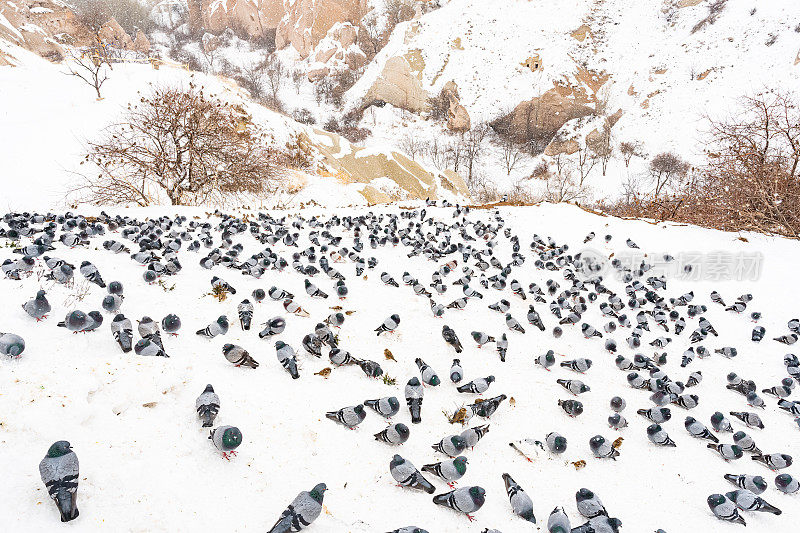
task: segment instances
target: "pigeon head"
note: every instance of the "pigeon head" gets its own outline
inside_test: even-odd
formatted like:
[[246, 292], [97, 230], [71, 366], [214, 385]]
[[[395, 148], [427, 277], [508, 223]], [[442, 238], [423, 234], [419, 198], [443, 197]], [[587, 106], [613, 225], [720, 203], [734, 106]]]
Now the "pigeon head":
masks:
[[327, 489], [326, 483], [320, 483], [315, 486], [309, 493], [312, 499], [316, 501], [321, 504], [323, 500], [324, 494]]
[[39, 300], [43, 299], [44, 298], [46, 293], [45, 292], [44, 290], [39, 290], [36, 295], [36, 299]]
[[[602, 436], [598, 435], [590, 439], [589, 445], [592, 450], [598, 450], [605, 442], [605, 440]], [[583, 490], [589, 490], [587, 489], [581, 489], [578, 494], [579, 497]]]
[[222, 442], [224, 450], [233, 450], [241, 444], [242, 440], [242, 433], [238, 428], [234, 427], [230, 427], [225, 430], [222, 436]]
[[354, 408], [354, 412], [360, 416], [365, 416], [365, 413], [363, 404], [359, 404]]
[[450, 438], [451, 442], [456, 449], [464, 449], [466, 446], [466, 440], [462, 437], [459, 435], [455, 435]]
[[[595, 497], [594, 493], [590, 490], [586, 488], [581, 488], [576, 494], [576, 501], [580, 502], [581, 501], [589, 500]], [[599, 438], [601, 443], [605, 441], [602, 436], [597, 436], [592, 439], [592, 441]]]
[[566, 450], [567, 442], [565, 437], [559, 435], [559, 436], [555, 437], [553, 441], [553, 446], [554, 450], [560, 453]]
[[434, 375], [430, 380], [430, 384], [433, 386], [438, 386], [441, 382], [438, 376], [439, 375]]
[[649, 426], [648, 425], [647, 431], [648, 435], [652, 436], [662, 431], [661, 425], [657, 424], [653, 424]]
[[402, 439], [407, 439], [410, 434], [409, 428], [404, 424], [400, 423], [399, 423], [394, 426], [395, 430]]
[[470, 496], [475, 504], [482, 505], [485, 500], [485, 491], [482, 487], [474, 486], [469, 489]]
[[216, 322], [221, 326], [226, 327], [228, 326], [228, 320], [226, 316], [224, 315], [223, 315], [219, 317]]
[[466, 466], [468, 462], [467, 458], [463, 456], [458, 456], [453, 460], [453, 464], [457, 471], [460, 475], [464, 475], [466, 471]]
[[58, 441], [51, 445], [47, 453], [47, 457], [51, 458], [55, 458], [60, 457], [67, 454], [71, 452], [71, 446], [69, 442], [61, 440], [63, 441]]
[[707, 503], [712, 509], [724, 503], [726, 499], [724, 495], [718, 494], [713, 494], [707, 497]]
[[399, 404], [400, 406], [398, 399], [395, 397], [390, 397], [388, 400], [389, 406], [394, 410], [400, 409], [399, 408]]
[[108, 284], [108, 292], [112, 294], [121, 295], [123, 292], [123, 288], [122, 284], [118, 281], [113, 281]]
[[282, 341], [278, 340], [280, 341], [276, 341], [275, 346], [276, 349], [279, 350], [286, 346], [286, 344]]
[[[775, 478], [775, 482], [776, 486], [783, 488], [788, 487], [791, 483], [793, 479], [789, 474], [780, 474]], [[760, 485], [759, 486], [760, 489]]]

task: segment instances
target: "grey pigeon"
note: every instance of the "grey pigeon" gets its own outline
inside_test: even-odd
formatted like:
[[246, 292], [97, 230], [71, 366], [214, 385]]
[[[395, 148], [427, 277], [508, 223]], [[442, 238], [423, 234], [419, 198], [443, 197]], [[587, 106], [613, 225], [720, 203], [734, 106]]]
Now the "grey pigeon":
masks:
[[327, 486], [323, 483], [319, 483], [310, 491], [301, 491], [283, 513], [274, 526], [270, 529], [268, 533], [287, 533], [291, 531], [299, 531], [307, 527], [319, 517], [322, 511], [322, 504]]
[[475, 520], [470, 514], [478, 511], [483, 505], [485, 501], [485, 490], [478, 486], [473, 486], [456, 489], [446, 493], [434, 496], [433, 501], [435, 504], [447, 507], [459, 512], [466, 514], [470, 521]]
[[114, 294], [108, 294], [102, 299], [101, 306], [103, 310], [109, 313], [116, 313], [120, 308], [122, 304], [123, 300], [123, 296], [118, 295]]
[[658, 424], [651, 424], [646, 430], [648, 438], [650, 441], [659, 446], [668, 447], [676, 447], [675, 443], [669, 436], [665, 430]]
[[733, 412], [733, 411], [729, 413], [743, 422], [748, 426], [752, 428], [756, 428], [763, 429], [764, 425], [762, 421], [759, 416], [755, 413], [749, 412]]
[[533, 503], [530, 497], [513, 479], [509, 474], [505, 473], [502, 476], [511, 505], [513, 513], [518, 516], [529, 522], [537, 523], [533, 512]]
[[398, 455], [394, 455], [389, 467], [391, 475], [397, 482], [401, 486], [422, 490], [430, 494], [435, 493], [435, 488], [416, 468], [413, 464]]
[[585, 523], [572, 529], [570, 533], [617, 533], [622, 524], [621, 520], [614, 518], [610, 518], [606, 516], [599, 516], [589, 520]]
[[484, 378], [479, 378], [457, 387], [457, 391], [461, 393], [466, 393], [481, 394], [487, 391], [489, 387], [495, 380], [494, 376], [488, 376]]
[[38, 321], [44, 319], [51, 310], [51, 307], [45, 295], [45, 290], [39, 290], [34, 299], [27, 301], [22, 307], [27, 314]]
[[42, 481], [45, 485], [51, 498], [55, 501], [61, 516], [61, 522], [68, 522], [77, 518], [79, 514], [76, 501], [79, 473], [79, 462], [77, 457], [68, 441], [56, 441], [48, 450], [46, 455], [39, 464], [39, 470]]
[[561, 454], [566, 450], [567, 446], [567, 439], [556, 432], [549, 432], [545, 437], [545, 441], [551, 453], [557, 454]]
[[481, 347], [489, 342], [493, 342], [495, 341], [494, 337], [490, 336], [483, 332], [473, 331], [471, 335], [473, 339], [478, 345], [479, 349]]
[[553, 351], [549, 350], [548, 352], [537, 357], [534, 361], [535, 364], [542, 366], [546, 370], [550, 371], [549, 368], [555, 364], [555, 357]]
[[357, 404], [359, 405], [346, 407], [335, 411], [326, 413], [326, 417], [350, 429], [354, 429], [365, 419], [366, 415], [363, 404]]
[[788, 474], [779, 474], [775, 479], [775, 485], [778, 490], [783, 493], [788, 494], [792, 494], [798, 492], [800, 489], [800, 481], [799, 481]]
[[433, 449], [454, 458], [466, 449], [466, 440], [459, 435], [453, 435], [442, 438], [438, 443], [431, 445]]
[[710, 432], [706, 426], [692, 417], [687, 416], [685, 420], [685, 428], [692, 436], [696, 438], [709, 440], [715, 443], [719, 442], [718, 438]]
[[730, 474], [725, 474], [724, 478], [728, 481], [741, 488], [746, 489], [755, 494], [758, 495], [764, 492], [769, 486], [762, 476], [755, 476], [743, 474], [738, 475]]
[[424, 393], [424, 390], [418, 378], [412, 377], [408, 382], [405, 388], [405, 395], [407, 403], [412, 419], [412, 423], [417, 424], [421, 422], [421, 410]]
[[458, 384], [463, 378], [463, 369], [461, 366], [459, 359], [454, 359], [450, 371], [450, 379], [454, 384]]
[[400, 318], [398, 314], [394, 314], [387, 318], [386, 318], [380, 326], [374, 330], [378, 336], [379, 334], [386, 332], [393, 332], [398, 327], [400, 322]]
[[111, 322], [111, 330], [114, 338], [124, 353], [129, 353], [132, 349], [132, 344], [133, 334], [131, 321], [122, 314], [117, 314]]
[[229, 324], [227, 317], [223, 315], [217, 318], [218, 319], [207, 326], [203, 329], [197, 331], [196, 334], [207, 338], [213, 338], [219, 335], [224, 335], [228, 332]]
[[93, 264], [88, 261], [83, 261], [80, 267], [79, 271], [86, 279], [104, 289], [106, 286], [97, 268]]
[[465, 429], [460, 435], [464, 440], [466, 447], [473, 448], [489, 430], [489, 424], [481, 425]]
[[228, 455], [236, 455], [235, 449], [242, 443], [242, 432], [236, 427], [225, 425], [211, 430], [209, 438], [217, 449], [222, 453], [224, 458], [229, 459]]
[[746, 526], [746, 522], [739, 514], [735, 503], [726, 497], [720, 494], [712, 494], [707, 499], [707, 503], [712, 512], [718, 519], [731, 522], [736, 522]]
[[[270, 319], [266, 322], [265, 327], [259, 334], [259, 338], [264, 338], [273, 336], [281, 334], [285, 330], [286, 322], [284, 318], [278, 316]], [[314, 339], [318, 339], [314, 335]], [[315, 355], [317, 353], [311, 352]]]
[[547, 529], [549, 533], [570, 533], [572, 528], [571, 527], [569, 519], [564, 511], [563, 507], [555, 507], [548, 517]]
[[420, 358], [416, 358], [415, 361], [416, 365], [417, 365], [421, 375], [422, 382], [428, 385], [434, 386], [438, 386], [441, 382], [434, 370], [428, 365]]
[[461, 343], [455, 331], [445, 324], [442, 329], [442, 336], [446, 343], [450, 345], [455, 349], [456, 353], [461, 353], [463, 350]]
[[222, 353], [229, 362], [237, 366], [246, 366], [254, 369], [258, 368], [259, 363], [250, 356], [249, 352], [241, 346], [229, 343], [226, 343], [222, 348]]
[[137, 341], [134, 347], [134, 351], [137, 355], [144, 356], [169, 357], [164, 351], [162, 347], [152, 340], [144, 338]]
[[740, 489], [726, 493], [726, 497], [735, 503], [738, 508], [745, 511], [756, 511], [765, 512], [777, 515], [783, 514], [781, 510], [767, 502], [759, 496], [746, 489]]
[[386, 418], [390, 418], [394, 416], [399, 412], [400, 404], [397, 398], [393, 396], [372, 400], [366, 400], [364, 403], [365, 406], [371, 408], [377, 412], [377, 413]]
[[386, 428], [380, 432], [374, 435], [375, 440], [384, 442], [395, 445], [402, 444], [407, 441], [410, 435], [409, 427], [402, 423], [397, 423]]
[[89, 320], [86, 314], [78, 310], [76, 310], [71, 312], [66, 316], [64, 321], [58, 323], [58, 327], [64, 327], [75, 333], [86, 330], [85, 329]]
[[772, 454], [757, 454], [752, 456], [751, 459], [761, 463], [768, 467], [774, 471], [789, 467], [793, 464], [793, 459], [789, 454], [774, 453]]
[[175, 336], [181, 327], [181, 320], [177, 315], [173, 314], [168, 314], [162, 319], [161, 323], [161, 327], [166, 333]]
[[251, 324], [254, 310], [253, 304], [247, 299], [245, 299], [237, 306], [238, 315], [242, 329], [246, 331], [250, 329]]
[[600, 435], [596, 435], [589, 440], [589, 445], [592, 452], [596, 458], [610, 458], [616, 461], [616, 457], [620, 455], [620, 452], [612, 446], [610, 442]]
[[591, 519], [600, 516], [609, 516], [604, 506], [598, 496], [592, 491], [586, 488], [582, 488], [576, 492], [576, 503], [578, 511], [584, 517]]
[[733, 460], [737, 460], [743, 457], [743, 453], [744, 453], [740, 447], [736, 445], [724, 444], [715, 444], [709, 443], [706, 448], [712, 449], [718, 452], [723, 459], [727, 462]]
[[218, 395], [216, 394], [212, 385], [208, 384], [202, 393], [197, 397], [195, 406], [198, 416], [203, 422], [202, 427], [212, 427], [220, 407], [220, 401]]
[[299, 379], [299, 374], [297, 366], [297, 360], [295, 352], [293, 348], [282, 341], [276, 341], [275, 347], [276, 349], [276, 356], [283, 367], [290, 374], [293, 379]]
[[11, 357], [19, 357], [25, 349], [25, 342], [21, 336], [11, 333], [4, 333], [0, 332], [0, 354], [2, 354]]

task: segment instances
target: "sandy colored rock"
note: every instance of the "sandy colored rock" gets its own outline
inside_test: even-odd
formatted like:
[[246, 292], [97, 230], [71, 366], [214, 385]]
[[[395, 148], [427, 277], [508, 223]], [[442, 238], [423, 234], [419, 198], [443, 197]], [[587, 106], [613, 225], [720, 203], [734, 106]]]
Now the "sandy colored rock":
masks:
[[378, 100], [409, 111], [417, 113], [427, 112], [430, 108], [429, 97], [424, 89], [418, 73], [413, 71], [409, 62], [405, 56], [395, 56], [386, 61], [382, 72], [367, 92], [365, 98], [366, 102], [372, 102]]
[[569, 34], [574, 38], [580, 42], [583, 42], [587, 36], [591, 31], [589, 25], [584, 24]]
[[361, 0], [296, 0], [291, 6], [287, 6], [286, 13], [277, 25], [276, 36], [276, 45], [279, 50], [291, 44], [303, 59], [309, 56], [317, 45], [334, 25], [351, 21], [356, 21], [361, 11]]
[[49, 59], [57, 59], [65, 54], [61, 44], [83, 46], [91, 43], [91, 37], [88, 31], [76, 18], [73, 12], [64, 4], [48, 0], [16, 0], [12, 3], [0, 0], [0, 16], [6, 20], [8, 24], [0, 24], [0, 38], [8, 41]]
[[468, 112], [465, 107], [461, 104], [457, 85], [451, 80], [444, 85], [442, 89], [442, 93], [449, 101], [447, 127], [453, 131], [468, 131], [471, 127], [471, 120]]
[[324, 78], [329, 75], [330, 71], [329, 67], [322, 67], [309, 70], [307, 74], [307, 77], [310, 82], [315, 82], [320, 80]]
[[521, 63], [520, 64], [524, 67], [529, 69], [533, 72], [539, 71], [543, 68], [541, 59], [539, 54], [534, 54]]
[[257, 37], [264, 35], [267, 31], [274, 30], [285, 13], [283, 0], [187, 0], [189, 13], [189, 23], [191, 31], [196, 34], [206, 31], [218, 34], [228, 28], [238, 28], [244, 31], [248, 36]]
[[133, 42], [133, 49], [137, 52], [144, 54], [149, 53], [151, 46], [150, 42], [142, 31], [138, 30], [136, 34], [135, 38]]
[[681, 0], [677, 3], [679, 8], [691, 7], [695, 6], [703, 2], [705, 0]]
[[113, 17], [103, 25], [99, 32], [99, 36], [103, 42], [114, 47], [129, 50], [133, 50], [133, 41], [130, 37], [119, 24]]

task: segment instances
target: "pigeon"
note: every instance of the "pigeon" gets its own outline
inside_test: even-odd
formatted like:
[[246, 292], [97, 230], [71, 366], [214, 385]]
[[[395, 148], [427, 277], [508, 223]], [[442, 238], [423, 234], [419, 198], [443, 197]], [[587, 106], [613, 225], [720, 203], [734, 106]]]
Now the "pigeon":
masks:
[[669, 408], [665, 407], [660, 408], [656, 408], [642, 409], [637, 410], [637, 414], [641, 415], [655, 423], [661, 424], [671, 419], [671, 412]]
[[224, 335], [228, 332], [229, 326], [228, 320], [226, 316], [222, 314], [218, 319], [207, 326], [203, 329], [197, 331], [196, 334], [210, 339], [220, 335]]
[[791, 456], [787, 454], [774, 453], [772, 454], [756, 454], [751, 457], [752, 460], [762, 463], [774, 471], [786, 468], [792, 465], [793, 460]]
[[221, 452], [224, 458], [229, 459], [229, 455], [236, 455], [235, 449], [242, 443], [242, 432], [236, 427], [225, 425], [211, 430], [209, 438], [217, 449]]
[[590, 391], [590, 387], [586, 385], [580, 380], [572, 380], [556, 379], [557, 383], [563, 387], [572, 394], [576, 396], [583, 393]]
[[107, 294], [103, 299], [101, 303], [102, 309], [107, 312], [116, 314], [120, 308], [123, 301], [123, 297], [118, 295], [112, 294]]
[[181, 320], [177, 315], [173, 314], [168, 314], [162, 319], [161, 323], [161, 327], [165, 333], [176, 336], [181, 327]]
[[533, 503], [530, 497], [513, 479], [507, 472], [502, 475], [511, 505], [513, 513], [527, 521], [535, 524], [536, 520], [533, 511]]
[[610, 401], [610, 407], [615, 413], [619, 413], [623, 411], [626, 407], [626, 403], [624, 399], [618, 396], [614, 396]]
[[482, 439], [485, 434], [489, 432], [489, 424], [485, 424], [466, 429], [459, 435], [465, 442], [467, 447], [473, 449], [476, 444]]
[[478, 345], [479, 348], [488, 343], [489, 342], [493, 342], [496, 340], [492, 337], [482, 332], [472, 331], [471, 335], [473, 339]]
[[574, 400], [558, 400], [558, 404], [569, 416], [573, 418], [583, 413], [583, 405], [580, 401]]
[[40, 476], [47, 489], [50, 496], [55, 502], [61, 516], [61, 522], [68, 522], [77, 518], [79, 514], [76, 503], [79, 474], [79, 462], [77, 456], [68, 441], [58, 441], [51, 445], [46, 454], [39, 465]]
[[[266, 322], [265, 327], [259, 334], [259, 338], [266, 338], [281, 334], [285, 330], [286, 324], [285, 319], [279, 316], [270, 319]], [[317, 343], [311, 342], [310, 341], [309, 346], [318, 346], [315, 350], [310, 352], [318, 357], [322, 355], [319, 351], [321, 344], [316, 336], [313, 336]], [[303, 346], [306, 347], [305, 341]]]
[[457, 384], [462, 381], [463, 377], [463, 370], [460, 363], [460, 359], [454, 359], [450, 371], [450, 378], [453, 383]]
[[762, 452], [757, 447], [752, 437], [748, 435], [742, 431], [737, 431], [733, 436], [734, 443], [738, 446], [743, 450], [755, 454], [759, 454]]
[[560, 363], [560, 366], [574, 371], [580, 373], [585, 373], [592, 365], [592, 361], [588, 359], [582, 358], [578, 358], [573, 360], [564, 361]]
[[562, 507], [557, 507], [549, 514], [547, 526], [548, 533], [570, 533], [572, 529], [568, 518]]
[[709, 443], [706, 448], [712, 449], [718, 452], [723, 459], [728, 462], [732, 460], [737, 460], [743, 457], [743, 453], [744, 453], [740, 447], [736, 445], [722, 444], [715, 444]]
[[505, 362], [508, 346], [508, 342], [507, 337], [505, 333], [503, 333], [500, 339], [496, 341], [496, 349], [500, 357], [501, 362]]
[[738, 487], [748, 490], [754, 494], [758, 495], [764, 492], [768, 487], [767, 483], [762, 476], [754, 476], [742, 474], [741, 475], [725, 474], [724, 478]]
[[465, 450], [466, 446], [466, 440], [459, 435], [452, 435], [442, 439], [437, 443], [432, 446], [433, 449], [451, 457], [455, 457]]
[[85, 330], [90, 319], [88, 318], [86, 314], [78, 310], [74, 310], [66, 316], [64, 321], [58, 323], [57, 326], [66, 328], [74, 333], [77, 333]]
[[735, 503], [738, 508], [745, 511], [757, 511], [770, 513], [776, 515], [782, 514], [781, 510], [767, 502], [759, 496], [746, 489], [740, 489], [726, 493], [726, 497]]
[[438, 505], [444, 506], [465, 514], [471, 522], [475, 519], [470, 514], [477, 512], [483, 505], [485, 501], [485, 490], [478, 486], [472, 486], [456, 489], [446, 493], [434, 496], [433, 502]]
[[23, 310], [30, 316], [38, 321], [40, 321], [46, 317], [46, 315], [50, 313], [51, 307], [45, 295], [46, 294], [44, 290], [39, 290], [34, 299], [28, 301], [22, 305]]
[[375, 440], [385, 442], [394, 445], [402, 444], [408, 440], [410, 433], [409, 428], [404, 424], [398, 423], [389, 426], [380, 432], [374, 435]]
[[545, 441], [547, 445], [550, 452], [558, 455], [566, 451], [567, 445], [567, 439], [556, 432], [549, 432], [545, 437]]
[[134, 346], [134, 351], [137, 355], [144, 356], [169, 357], [160, 345], [153, 340], [146, 338], [141, 338]]
[[763, 429], [764, 425], [760, 418], [756, 413], [748, 412], [737, 412], [731, 411], [730, 414], [745, 423], [748, 427], [755, 428]]
[[548, 352], [537, 357], [534, 361], [535, 364], [542, 366], [545, 370], [550, 371], [549, 368], [555, 364], [555, 357], [553, 351], [549, 350]]
[[214, 290], [219, 290], [235, 295], [236, 293], [236, 289], [226, 281], [214, 275], [211, 280], [211, 285]]
[[464, 350], [457, 335], [448, 325], [444, 325], [442, 329], [442, 336], [447, 344], [451, 345], [455, 349], [456, 353], [460, 353]]
[[392, 460], [389, 466], [391, 475], [397, 482], [401, 486], [422, 490], [430, 494], [435, 493], [435, 487], [418, 471], [414, 465], [399, 455], [394, 455]]
[[462, 456], [456, 458], [436, 463], [424, 465], [421, 470], [424, 472], [429, 472], [444, 480], [452, 489], [455, 482], [459, 480], [466, 472], [468, 462], [466, 457]]
[[596, 458], [610, 458], [616, 461], [616, 457], [620, 455], [620, 452], [615, 448], [601, 435], [596, 435], [589, 440], [589, 445], [592, 452]]
[[237, 366], [244, 366], [255, 369], [259, 367], [259, 363], [251, 357], [248, 351], [241, 346], [229, 343], [226, 343], [222, 348], [222, 353], [229, 362]]
[[659, 424], [651, 424], [647, 429], [647, 435], [649, 440], [658, 446], [669, 447], [676, 447], [676, 444], [662, 428]]
[[335, 411], [326, 413], [326, 417], [350, 429], [354, 429], [366, 418], [366, 414], [363, 404], [357, 404], [359, 405], [346, 407]]
[[739, 514], [735, 503], [726, 497], [720, 494], [712, 494], [707, 499], [708, 506], [716, 517], [721, 520], [732, 522], [736, 522], [746, 526], [746, 522]]
[[711, 423], [714, 430], [718, 432], [734, 432], [730, 422], [721, 412], [717, 411], [711, 417]]
[[468, 405], [467, 409], [471, 410], [473, 414], [485, 418], [489, 418], [494, 414], [501, 404], [508, 397], [504, 394], [487, 399], [482, 402]]
[[90, 332], [95, 330], [99, 328], [102, 324], [104, 320], [102, 315], [97, 311], [92, 311], [87, 314], [87, 321], [85, 326], [83, 330], [85, 332]]
[[105, 288], [106, 286], [97, 268], [93, 264], [88, 261], [83, 261], [79, 269], [80, 273], [89, 281], [97, 285], [102, 288]]
[[297, 359], [293, 348], [282, 341], [276, 341], [275, 345], [276, 351], [276, 356], [278, 360], [287, 372], [291, 375], [292, 379], [299, 379], [299, 374], [297, 366]]
[[798, 492], [800, 489], [800, 481], [799, 481], [788, 474], [781, 474], [775, 477], [775, 485], [778, 490], [783, 493], [788, 494], [792, 494]]
[[298, 495], [281, 515], [275, 525], [270, 529], [268, 533], [287, 533], [291, 531], [299, 531], [311, 525], [320, 515], [322, 511], [322, 504], [327, 487], [325, 483], [319, 483], [310, 491], [302, 491]]
[[628, 426], [627, 420], [619, 413], [615, 413], [608, 417], [609, 428], [620, 430]]
[[710, 432], [706, 426], [692, 417], [687, 416], [684, 424], [687, 431], [695, 438], [709, 440], [715, 443], [719, 442], [718, 438]]
[[195, 406], [199, 417], [203, 422], [202, 427], [212, 427], [220, 407], [220, 401], [218, 395], [216, 394], [212, 385], [208, 384], [196, 400]]
[[242, 329], [246, 331], [250, 329], [254, 310], [253, 305], [247, 298], [239, 304], [237, 309], [240, 322]]
[[504, 314], [510, 309], [511, 305], [509, 301], [502, 298], [500, 301], [494, 304], [491, 304], [487, 307], [490, 309]]
[[463, 385], [457, 387], [457, 391], [461, 393], [469, 393], [480, 394], [484, 393], [495, 380], [494, 376], [489, 376], [484, 378], [479, 378]]
[[124, 353], [129, 353], [132, 349], [133, 334], [131, 321], [122, 314], [117, 314], [111, 322], [111, 330], [114, 338]]
[[382, 333], [387, 332], [392, 332], [398, 327], [400, 322], [400, 318], [398, 314], [392, 314], [390, 317], [386, 318], [380, 326], [374, 330], [378, 336]]
[[425, 384], [432, 386], [437, 386], [440, 384], [440, 380], [436, 374], [431, 367], [426, 364], [421, 358], [416, 358], [415, 362], [420, 372], [422, 381]]
[[604, 506], [598, 496], [592, 491], [586, 488], [582, 488], [576, 492], [576, 505], [579, 513], [586, 518], [590, 519], [602, 516], [609, 516]]
[[254, 290], [253, 291], [251, 295], [256, 303], [261, 303], [266, 297], [266, 292], [262, 289], [258, 288]]
[[282, 289], [272, 286], [268, 292], [269, 297], [273, 300], [294, 300], [294, 295]]
[[329, 351], [328, 357], [331, 363], [337, 366], [343, 366], [356, 364], [360, 361], [354, 357], [347, 351], [335, 348]]
[[390, 418], [394, 416], [399, 412], [400, 404], [397, 398], [393, 396], [372, 400], [366, 400], [364, 403], [365, 406], [370, 408], [385, 418]]
[[319, 298], [326, 299], [328, 298], [328, 294], [324, 292], [306, 278], [304, 282], [306, 292], [310, 297], [315, 298]]
[[421, 410], [424, 391], [422, 386], [418, 378], [412, 377], [408, 382], [405, 388], [405, 395], [407, 403], [412, 419], [412, 423], [417, 424], [421, 422]]

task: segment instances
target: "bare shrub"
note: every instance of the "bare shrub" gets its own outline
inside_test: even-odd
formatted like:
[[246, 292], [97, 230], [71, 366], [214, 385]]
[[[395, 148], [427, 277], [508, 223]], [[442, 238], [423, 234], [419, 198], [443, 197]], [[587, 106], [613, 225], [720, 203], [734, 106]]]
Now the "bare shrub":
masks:
[[399, 148], [412, 159], [417, 159], [417, 157], [425, 153], [426, 143], [420, 138], [416, 132], [408, 132], [400, 139]]
[[263, 98], [265, 94], [266, 78], [267, 80], [266, 66], [263, 60], [253, 60], [241, 68], [241, 72], [236, 78], [240, 85], [250, 92], [251, 97], [257, 100]]
[[108, 72], [113, 68], [110, 60], [108, 47], [102, 45], [102, 43], [96, 38], [94, 46], [81, 50], [76, 50], [70, 53], [70, 59], [66, 64], [69, 74], [78, 78], [95, 90], [98, 100], [102, 100], [101, 91], [101, 87], [108, 78]]
[[625, 141], [620, 143], [619, 150], [623, 158], [626, 168], [628, 168], [631, 161], [634, 156], [643, 157], [641, 146], [640, 142], [634, 141]]
[[429, 99], [430, 108], [429, 117], [437, 121], [446, 121], [448, 118], [450, 103], [449, 98], [444, 88], [439, 93], [439, 94]]
[[414, 10], [413, 3], [409, 0], [386, 0], [385, 5], [385, 14], [387, 21], [387, 33], [391, 33], [396, 26], [401, 23], [411, 19], [414, 15]]
[[679, 185], [679, 181], [686, 177], [690, 167], [688, 163], [672, 152], [664, 152], [654, 156], [650, 162], [649, 168], [649, 172], [653, 185], [653, 199], [659, 199], [663, 193]]
[[316, 120], [313, 114], [309, 109], [305, 108], [297, 109], [292, 113], [294, 120], [300, 123], [307, 125], [312, 125], [316, 124]]
[[272, 101], [276, 103], [279, 102], [279, 92], [286, 77], [289, 73], [278, 57], [274, 54], [270, 54], [263, 62], [262, 68], [264, 69], [267, 89]]
[[94, 164], [99, 171], [98, 176], [85, 176], [85, 183], [73, 191], [85, 193], [90, 201], [97, 203], [150, 205], [165, 195], [173, 205], [223, 203], [225, 195], [243, 193], [261, 194], [276, 192], [279, 178], [274, 150], [269, 148], [264, 134], [249, 125], [249, 118], [241, 109], [226, 103], [190, 84], [188, 88], [157, 87], [134, 104], [130, 104], [120, 121], [110, 126], [101, 140], [90, 143], [84, 161]]
[[691, 33], [693, 34], [702, 29], [707, 25], [711, 25], [714, 24], [724, 9], [728, 0], [714, 0], [707, 5], [707, 16], [701, 20], [692, 28]]

